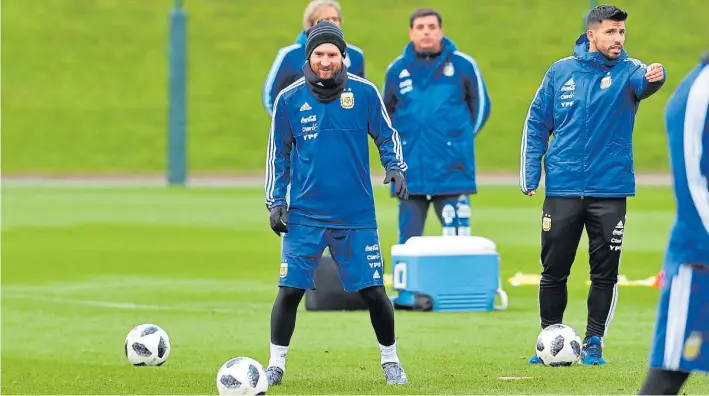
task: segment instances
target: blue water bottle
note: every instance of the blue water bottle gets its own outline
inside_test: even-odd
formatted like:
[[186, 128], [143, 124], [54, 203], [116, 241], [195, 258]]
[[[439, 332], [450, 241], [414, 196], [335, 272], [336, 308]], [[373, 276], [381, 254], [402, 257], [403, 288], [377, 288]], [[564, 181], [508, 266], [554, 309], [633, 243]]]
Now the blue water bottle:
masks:
[[449, 202], [451, 201], [445, 203], [442, 209], [443, 229], [443, 236], [456, 236], [457, 224], [455, 202]]
[[457, 235], [462, 236], [471, 236], [470, 217], [470, 200], [468, 195], [462, 194], [458, 199], [456, 208], [457, 226]]

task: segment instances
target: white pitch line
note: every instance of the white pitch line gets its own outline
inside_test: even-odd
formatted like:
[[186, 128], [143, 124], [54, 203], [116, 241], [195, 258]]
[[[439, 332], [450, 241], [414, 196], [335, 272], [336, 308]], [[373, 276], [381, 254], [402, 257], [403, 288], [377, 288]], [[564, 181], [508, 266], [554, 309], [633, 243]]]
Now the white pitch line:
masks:
[[90, 280], [79, 282], [68, 282], [54, 283], [43, 285], [7, 285], [2, 287], [3, 295], [8, 292], [16, 294], [29, 295], [26, 293], [37, 293], [40, 295], [54, 293], [64, 293], [80, 291], [104, 291], [107, 289], [115, 288], [122, 289], [127, 287], [151, 289], [152, 288], [159, 288], [163, 290], [184, 290], [184, 288], [205, 288], [214, 289], [246, 285], [254, 286], [249, 283], [236, 280], [200, 279], [152, 278], [123, 276], [119, 277], [103, 276], [94, 278]]
[[238, 311], [230, 309], [218, 308], [201, 308], [177, 305], [170, 306], [146, 304], [141, 304], [126, 302], [116, 302], [66, 298], [60, 297], [51, 297], [34, 295], [14, 294], [3, 293], [2, 299], [16, 299], [37, 301], [53, 303], [66, 304], [123, 310], [138, 310], [161, 311], [203, 312], [218, 313], [237, 313]]

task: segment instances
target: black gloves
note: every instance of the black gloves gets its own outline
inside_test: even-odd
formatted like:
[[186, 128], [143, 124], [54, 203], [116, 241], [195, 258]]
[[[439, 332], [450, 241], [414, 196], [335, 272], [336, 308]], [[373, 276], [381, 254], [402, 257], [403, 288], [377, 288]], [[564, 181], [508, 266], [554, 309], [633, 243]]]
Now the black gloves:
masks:
[[405, 178], [401, 171], [397, 170], [388, 170], [383, 183], [386, 184], [393, 182], [395, 187], [394, 191], [398, 198], [407, 201], [409, 196], [408, 190], [406, 184]]
[[285, 206], [276, 206], [270, 209], [270, 226], [276, 235], [280, 236], [280, 232], [287, 233], [288, 231], [287, 225], [288, 221], [288, 217], [287, 210]]

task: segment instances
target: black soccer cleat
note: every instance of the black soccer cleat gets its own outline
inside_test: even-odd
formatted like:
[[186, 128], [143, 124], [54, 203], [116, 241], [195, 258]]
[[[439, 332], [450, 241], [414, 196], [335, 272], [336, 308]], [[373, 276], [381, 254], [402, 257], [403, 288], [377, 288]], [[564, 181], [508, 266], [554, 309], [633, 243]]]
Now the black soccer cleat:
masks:
[[284, 372], [281, 368], [275, 366], [271, 366], [266, 369], [266, 374], [268, 382], [269, 387], [279, 385], [281, 384]]
[[382, 366], [386, 379], [387, 385], [398, 384], [407, 384], [408, 380], [406, 375], [400, 363], [390, 362], [382, 364]]

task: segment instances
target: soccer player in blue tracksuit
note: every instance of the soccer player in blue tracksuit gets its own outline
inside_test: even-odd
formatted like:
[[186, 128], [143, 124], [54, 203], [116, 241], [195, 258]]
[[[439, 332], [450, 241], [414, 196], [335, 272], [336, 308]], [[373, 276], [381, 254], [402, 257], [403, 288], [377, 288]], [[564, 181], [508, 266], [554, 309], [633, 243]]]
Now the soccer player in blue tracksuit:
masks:
[[[543, 268], [539, 291], [539, 303], [542, 328], [562, 322], [567, 302], [567, 282], [584, 227], [588, 233], [591, 283], [588, 299], [588, 318], [581, 356], [583, 364], [594, 365], [606, 364], [602, 354], [603, 340], [617, 303], [617, 280], [626, 220], [626, 198], [635, 195], [635, 185], [632, 140], [635, 118], [640, 102], [658, 91], [665, 82], [664, 66], [657, 63], [648, 66], [628, 56], [624, 49], [627, 13], [612, 5], [602, 5], [592, 9], [587, 16], [587, 31], [576, 40], [573, 56], [561, 59], [551, 65], [537, 90], [524, 123], [521, 147], [520, 185], [523, 193], [534, 196], [540, 181], [543, 156], [546, 182], [541, 225], [541, 262]], [[530, 359], [530, 363], [541, 363], [536, 355]]]
[[[268, 145], [265, 189], [271, 227], [278, 234], [283, 233], [279, 290], [271, 316], [271, 355], [267, 372], [270, 385], [279, 384], [285, 371], [285, 359], [295, 326], [297, 308], [306, 290], [315, 288], [313, 276], [324, 249], [328, 246], [333, 259], [337, 262], [341, 280], [346, 291], [358, 291], [369, 309], [371, 321], [380, 346], [382, 367], [388, 384], [405, 384], [407, 380], [396, 351], [393, 307], [384, 289], [380, 246], [370, 172], [368, 136], [372, 137], [379, 150], [381, 161], [386, 170], [385, 183], [393, 182], [398, 196], [405, 200], [408, 195], [404, 176], [407, 166], [403, 159], [399, 135], [392, 127], [380, 95], [373, 83], [347, 72], [343, 59], [346, 54], [346, 45], [342, 33], [334, 23], [324, 20], [313, 26], [305, 46], [308, 62], [302, 65], [304, 76], [280, 92], [276, 99]], [[286, 199], [286, 190], [290, 183], [290, 206]]]
[[[305, 46], [309, 30], [320, 20], [328, 20], [340, 27], [342, 22], [341, 7], [337, 1], [331, 0], [313, 0], [305, 9], [303, 21], [304, 30], [298, 36], [294, 44], [284, 47], [279, 50], [269, 71], [263, 87], [263, 105], [270, 117], [272, 115], [275, 99], [279, 92], [303, 76], [302, 65], [306, 61]], [[349, 72], [365, 79], [365, 69], [363, 52], [360, 48], [348, 43], [346, 52], [345, 63]]]
[[709, 52], [700, 64], [685, 77], [669, 100], [666, 109], [666, 124], [676, 206], [676, 218], [670, 236], [663, 267], [666, 276], [659, 303], [656, 329], [649, 363], [650, 371], [639, 393], [643, 395], [654, 395], [678, 394], [691, 372], [709, 373], [709, 185], [707, 181], [709, 174]]
[[406, 175], [410, 197], [408, 201], [399, 201], [399, 242], [404, 244], [410, 237], [422, 235], [429, 206], [431, 202], [440, 221], [444, 222], [442, 214], [443, 208], [447, 202], [455, 203], [459, 200], [469, 208], [469, 195], [476, 193], [474, 140], [488, 119], [490, 112], [490, 100], [480, 71], [474, 59], [458, 50], [454, 43], [443, 35], [441, 15], [433, 9], [422, 8], [415, 11], [410, 18], [410, 43], [405, 47], [403, 55], [397, 58], [390, 64], [386, 73], [384, 92], [384, 100], [394, 126], [401, 134], [404, 155], [410, 168]]

